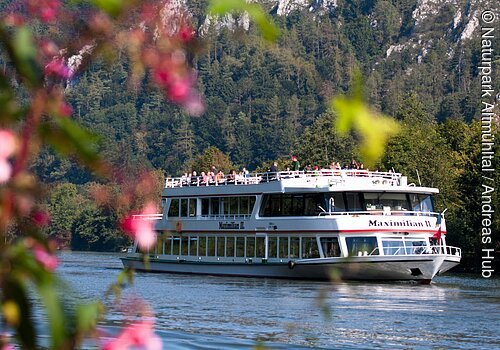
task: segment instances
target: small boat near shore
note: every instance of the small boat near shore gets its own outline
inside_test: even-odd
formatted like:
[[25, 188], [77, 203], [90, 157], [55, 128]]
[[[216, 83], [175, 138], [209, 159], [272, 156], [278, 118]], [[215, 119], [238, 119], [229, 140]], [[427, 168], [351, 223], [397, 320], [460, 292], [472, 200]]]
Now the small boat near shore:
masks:
[[[136, 243], [122, 260], [124, 266], [139, 270], [159, 272], [322, 280], [413, 280], [427, 284], [438, 274], [442, 274], [461, 262], [461, 249], [446, 245], [446, 225], [444, 214], [435, 212], [433, 198], [439, 189], [408, 184], [405, 176], [391, 172], [373, 172], [362, 170], [336, 170], [324, 169], [320, 171], [263, 173], [222, 177], [215, 183], [204, 183], [198, 178], [167, 178], [162, 195], [163, 214], [136, 216], [136, 220], [154, 220], [154, 227], [158, 234], [157, 246], [149, 252], [140, 252]], [[148, 254], [148, 263], [144, 262], [143, 254]]]

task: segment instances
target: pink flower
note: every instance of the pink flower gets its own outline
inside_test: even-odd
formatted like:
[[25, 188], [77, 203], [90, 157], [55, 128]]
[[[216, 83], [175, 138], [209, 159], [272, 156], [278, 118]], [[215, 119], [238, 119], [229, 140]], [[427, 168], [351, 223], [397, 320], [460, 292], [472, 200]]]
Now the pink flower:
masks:
[[184, 26], [179, 30], [178, 35], [181, 41], [186, 42], [187, 42], [191, 41], [194, 36], [194, 32], [192, 28], [188, 26]]
[[185, 101], [189, 95], [191, 91], [191, 81], [187, 77], [183, 79], [178, 79], [171, 83], [171, 84], [168, 88], [167, 96], [174, 102], [181, 103]]
[[55, 58], [46, 65], [44, 70], [46, 75], [52, 75], [65, 79], [70, 79], [73, 74], [72, 70], [65, 64], [62, 58]]
[[56, 257], [49, 253], [47, 251], [44, 247], [39, 244], [35, 244], [32, 249], [33, 255], [40, 265], [42, 265], [45, 269], [49, 271], [53, 271], [57, 268], [58, 264], [58, 261]]
[[162, 350], [162, 341], [153, 331], [153, 322], [149, 320], [145, 320], [138, 323], [127, 325], [117, 338], [109, 342], [103, 346], [103, 350], [125, 350], [130, 347], [148, 350]]
[[164, 87], [168, 85], [170, 79], [170, 75], [168, 71], [161, 69], [157, 69], [153, 71], [153, 79], [157, 85]]
[[28, 6], [29, 4], [29, 10], [31, 14], [40, 18], [44, 22], [50, 22], [57, 18], [59, 8], [62, 6], [60, 0], [30, 0]]
[[0, 130], [0, 160], [2, 159], [6, 159], [11, 156], [14, 152], [16, 147], [16, 139], [13, 132], [9, 130], [1, 129]]
[[71, 115], [73, 111], [72, 107], [68, 104], [64, 102], [62, 102], [59, 109], [59, 112], [61, 116], [67, 117], [71, 116]]
[[148, 220], [147, 216], [156, 213], [156, 206], [152, 203], [148, 203], [140, 214], [140, 216], [135, 216], [131, 215], [125, 218], [122, 222], [122, 228], [126, 231], [130, 233], [133, 238], [135, 238], [140, 248], [145, 249], [150, 249], [155, 244], [156, 240], [156, 233], [153, 228], [154, 220]]
[[192, 116], [198, 116], [202, 115], [205, 109], [205, 107], [201, 97], [195, 91], [191, 91], [187, 99], [184, 103], [183, 105], [186, 111]]
[[37, 211], [33, 214], [32, 219], [33, 223], [37, 226], [41, 227], [45, 227], [49, 225], [50, 221], [50, 217], [48, 213], [43, 211]]
[[8, 180], [9, 180], [12, 175], [12, 167], [10, 163], [5, 159], [0, 159], [0, 184], [5, 182]]

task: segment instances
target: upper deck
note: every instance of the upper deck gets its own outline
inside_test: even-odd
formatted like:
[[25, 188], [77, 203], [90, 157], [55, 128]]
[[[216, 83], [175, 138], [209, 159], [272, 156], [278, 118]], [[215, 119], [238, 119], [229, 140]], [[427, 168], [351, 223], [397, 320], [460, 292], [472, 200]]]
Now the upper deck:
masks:
[[399, 192], [428, 193], [439, 193], [436, 188], [419, 187], [407, 183], [407, 177], [399, 173], [389, 172], [378, 172], [362, 170], [340, 170], [322, 169], [315, 171], [289, 171], [273, 173], [269, 172], [248, 174], [244, 176], [240, 175], [226, 175], [214, 179], [204, 180], [201, 176], [191, 177], [175, 177], [166, 179], [164, 196], [197, 195], [255, 194], [260, 193], [308, 191], [315, 192], [340, 191], [376, 191]]

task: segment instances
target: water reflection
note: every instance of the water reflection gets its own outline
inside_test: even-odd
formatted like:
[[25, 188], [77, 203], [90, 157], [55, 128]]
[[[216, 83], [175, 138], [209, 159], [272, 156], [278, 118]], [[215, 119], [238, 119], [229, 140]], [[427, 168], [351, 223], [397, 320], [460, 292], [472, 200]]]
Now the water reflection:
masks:
[[[428, 347], [465, 348], [500, 347], [497, 330], [500, 300], [498, 280], [485, 281], [475, 276], [439, 277], [433, 285], [418, 285], [410, 283], [328, 283], [266, 279], [137, 273], [134, 287], [125, 290], [124, 297], [140, 296], [148, 301], [156, 311], [158, 332], [170, 349], [230, 349], [249, 348], [259, 341], [273, 344], [270, 348], [312, 347], [333, 348], [363, 348], [370, 347], [399, 348]], [[117, 255], [63, 253], [61, 271], [71, 286], [86, 298], [101, 297], [121, 268]], [[123, 315], [121, 310], [109, 301], [110, 312], [102, 326], [112, 329], [120, 324]]]

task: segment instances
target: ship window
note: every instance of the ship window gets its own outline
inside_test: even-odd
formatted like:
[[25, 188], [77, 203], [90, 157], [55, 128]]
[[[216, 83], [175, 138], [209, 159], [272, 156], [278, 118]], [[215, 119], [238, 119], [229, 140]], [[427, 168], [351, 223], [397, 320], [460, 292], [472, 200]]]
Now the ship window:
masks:
[[361, 204], [360, 198], [360, 194], [358, 193], [346, 193], [347, 202], [347, 206], [349, 211], [359, 211], [363, 210]]
[[292, 196], [288, 194], [284, 194], [286, 195], [281, 195], [282, 199], [281, 204], [281, 216], [290, 216], [292, 213]]
[[181, 217], [187, 217], [188, 215], [188, 199], [186, 198], [182, 198], [181, 201]]
[[230, 203], [230, 198], [228, 197], [223, 197], [225, 198], [221, 198], [222, 205], [223, 207], [223, 214], [226, 215], [230, 214], [230, 206], [229, 201]]
[[288, 258], [288, 237], [279, 237], [279, 258]]
[[164, 244], [163, 240], [158, 239], [156, 242], [155, 253], [156, 254], [163, 254], [163, 250]]
[[255, 257], [255, 237], [246, 237], [246, 256], [247, 258], [251, 258]]
[[215, 256], [215, 237], [207, 237], [207, 255], [210, 256]]
[[199, 237], [199, 250], [198, 255], [201, 256], [206, 256], [206, 241], [207, 237]]
[[316, 239], [315, 237], [302, 237], [302, 258], [305, 259], [309, 259], [318, 258], [320, 257]]
[[341, 252], [339, 244], [338, 239], [337, 237], [323, 237], [321, 238], [320, 239], [322, 248], [324, 256], [327, 257], [339, 257], [341, 256]]
[[410, 194], [410, 200], [411, 206], [413, 211], [430, 212], [434, 212], [432, 196], [431, 195], [423, 194]]
[[215, 256], [216, 252], [216, 239], [214, 236], [210, 236], [208, 237], [207, 238], [207, 256]]
[[192, 217], [196, 216], [197, 199], [195, 198], [193, 198], [189, 200], [189, 216]]
[[427, 245], [425, 240], [406, 240], [405, 238], [404, 242], [406, 251], [406, 254], [421, 254], [424, 252], [426, 245]]
[[277, 237], [268, 237], [268, 258], [276, 258], [277, 256]]
[[255, 196], [251, 196], [250, 198], [249, 196], [248, 209], [248, 214], [251, 214], [253, 210], [256, 200], [256, 197]]
[[225, 237], [217, 237], [217, 256], [222, 257], [226, 256], [225, 255]]
[[178, 217], [179, 215], [179, 199], [171, 199], [170, 201], [170, 205], [168, 215], [170, 217]]
[[188, 255], [188, 237], [182, 237], [181, 240], [181, 255]]
[[321, 211], [320, 206], [322, 206], [322, 194], [316, 194], [312, 193], [314, 194], [305, 194], [304, 196], [304, 200], [303, 215], [306, 216], [317, 216]]
[[324, 209], [328, 212], [344, 212], [346, 211], [343, 193], [336, 192], [338, 193], [335, 193], [325, 194], [325, 198]]
[[219, 198], [211, 198], [211, 215], [216, 216], [220, 215], [219, 214]]
[[395, 240], [382, 240], [384, 255], [404, 255], [405, 253], [404, 247], [402, 239], [397, 239]]
[[364, 193], [364, 198], [367, 211], [368, 210], [381, 210], [385, 207], [389, 207], [393, 210], [397, 211], [408, 210], [409, 208], [408, 201], [405, 193], [389, 193]]
[[304, 214], [304, 195], [298, 194], [296, 195], [292, 195], [292, 210], [291, 215], [296, 216], [303, 216]]
[[231, 197], [229, 198], [230, 214], [233, 215], [238, 215], [238, 204], [239, 198], [237, 197]]
[[235, 238], [233, 237], [227, 237], [226, 242], [226, 256], [229, 257], [234, 257], [235, 252], [234, 251], [234, 244]]
[[299, 255], [300, 245], [300, 238], [298, 237], [290, 237], [290, 258], [299, 258], [300, 254]]
[[172, 247], [172, 254], [175, 255], [179, 255], [180, 251], [180, 238], [177, 237], [173, 237], [172, 240], [173, 240]]
[[377, 242], [376, 237], [347, 237], [346, 242], [349, 256], [358, 256], [377, 255], [379, 254]]
[[239, 257], [244, 257], [245, 249], [245, 237], [237, 237], [236, 240], [236, 256]]
[[261, 214], [263, 216], [281, 216], [281, 198], [280, 194], [273, 194], [271, 195], [264, 195], [263, 202], [263, 204]]
[[240, 203], [239, 213], [242, 215], [246, 215], [250, 213], [249, 210], [249, 197], [241, 197], [240, 199], [239, 197], [240, 202], [239, 205]]
[[201, 201], [201, 215], [204, 216], [208, 216], [209, 214], [209, 209], [210, 199], [208, 198], [202, 198]]
[[197, 236], [190, 236], [189, 247], [189, 255], [192, 256], [196, 256], [198, 255], [197, 250], [198, 240]]
[[165, 239], [165, 254], [170, 255], [172, 254], [172, 238], [171, 236], [167, 236]]
[[256, 237], [256, 257], [260, 258], [264, 258], [265, 256], [265, 237]]

